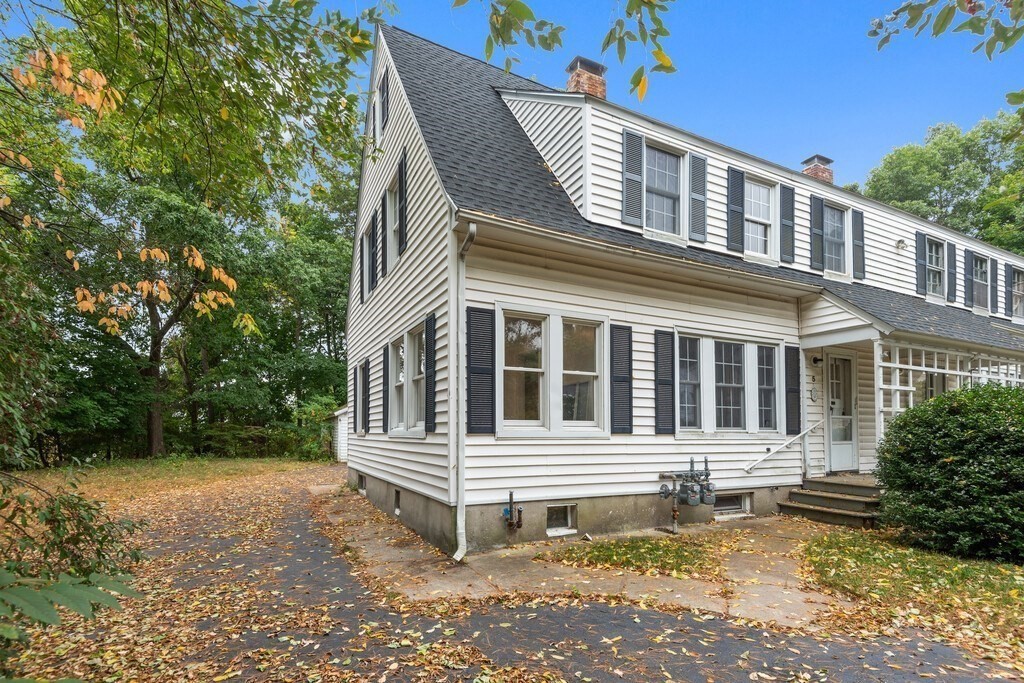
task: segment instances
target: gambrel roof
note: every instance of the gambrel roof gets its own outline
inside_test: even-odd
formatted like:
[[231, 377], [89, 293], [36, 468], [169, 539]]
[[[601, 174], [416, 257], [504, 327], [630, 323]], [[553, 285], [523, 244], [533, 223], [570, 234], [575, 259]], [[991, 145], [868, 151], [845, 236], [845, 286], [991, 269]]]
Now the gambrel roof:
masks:
[[930, 304], [921, 298], [860, 283], [839, 282], [791, 268], [753, 263], [736, 256], [700, 248], [651, 239], [638, 232], [595, 223], [583, 218], [501, 96], [501, 89], [552, 93], [556, 90], [389, 25], [379, 27], [445, 190], [459, 210], [476, 212], [642, 252], [660, 255], [699, 265], [715, 267], [820, 288], [895, 331], [923, 335], [1024, 353], [1024, 327], [1005, 320], [981, 316], [962, 308]]

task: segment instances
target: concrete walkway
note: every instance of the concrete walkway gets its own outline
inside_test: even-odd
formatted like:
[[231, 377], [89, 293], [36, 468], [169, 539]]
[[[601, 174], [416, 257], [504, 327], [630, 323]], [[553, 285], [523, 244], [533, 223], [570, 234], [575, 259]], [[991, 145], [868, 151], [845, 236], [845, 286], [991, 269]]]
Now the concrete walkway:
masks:
[[821, 527], [793, 517], [771, 517], [683, 527], [683, 534], [705, 533], [711, 530], [731, 531], [738, 539], [722, 556], [723, 573], [720, 581], [642, 575], [622, 570], [572, 567], [537, 557], [563, 543], [539, 543], [469, 555], [461, 565], [453, 562], [396, 521], [385, 516], [355, 493], [344, 489], [319, 487], [312, 494], [336, 493], [327, 502], [328, 519], [339, 527], [341, 538], [359, 556], [358, 572], [379, 580], [387, 590], [414, 602], [441, 599], [490, 599], [510, 593], [541, 595], [592, 595], [614, 596], [671, 609], [691, 609], [712, 612], [744, 621], [813, 630], [815, 616], [840, 601], [804, 586], [798, 575], [800, 543], [821, 531]]

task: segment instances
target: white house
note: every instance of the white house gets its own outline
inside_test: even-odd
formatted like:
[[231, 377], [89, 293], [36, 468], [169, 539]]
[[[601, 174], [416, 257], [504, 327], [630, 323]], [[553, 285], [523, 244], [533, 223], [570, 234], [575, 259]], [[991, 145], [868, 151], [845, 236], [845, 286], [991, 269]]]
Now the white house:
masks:
[[[1024, 375], [1024, 259], [833, 185], [829, 158], [812, 156], [801, 173], [702, 138], [604, 99], [603, 67], [586, 59], [573, 60], [567, 90], [550, 88], [386, 25], [378, 30], [360, 197], [348, 329], [353, 425], [348, 447], [350, 478], [373, 502], [458, 558], [468, 550], [568, 533], [596, 532], [663, 525], [670, 519], [670, 504], [657, 496], [661, 473], [689, 469], [690, 458], [708, 458], [721, 512], [772, 513], [803, 480], [837, 472], [872, 472], [876, 443], [889, 419], [911, 405], [970, 381], [1021, 382]], [[509, 529], [504, 517], [510, 494], [523, 510], [522, 527]], [[714, 508], [691, 508], [683, 519], [707, 519]]]

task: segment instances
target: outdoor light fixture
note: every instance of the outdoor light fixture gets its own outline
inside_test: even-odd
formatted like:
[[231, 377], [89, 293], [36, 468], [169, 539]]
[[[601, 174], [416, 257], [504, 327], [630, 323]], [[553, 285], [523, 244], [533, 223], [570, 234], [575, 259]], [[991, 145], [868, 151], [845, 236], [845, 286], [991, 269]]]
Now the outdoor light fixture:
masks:
[[902, 249], [906, 249], [908, 245], [907, 244], [906, 240], [902, 239], [899, 239], [895, 244], [895, 248], [902, 250]]

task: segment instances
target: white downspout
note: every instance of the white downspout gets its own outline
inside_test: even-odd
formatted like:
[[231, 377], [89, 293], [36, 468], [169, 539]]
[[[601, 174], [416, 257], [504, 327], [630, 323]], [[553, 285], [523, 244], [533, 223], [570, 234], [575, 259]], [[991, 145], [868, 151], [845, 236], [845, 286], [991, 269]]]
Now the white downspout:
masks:
[[[466, 257], [477, 237], [477, 223], [469, 222], [467, 234], [460, 247], [456, 262], [457, 276], [457, 297], [456, 316], [458, 321], [456, 346], [460, 367], [455, 369], [458, 377], [458, 395], [461, 400], [466, 394], [466, 378], [461, 366], [461, 357], [464, 352], [466, 335], [465, 322], [466, 294], [465, 290], [466, 270]], [[465, 492], [465, 466], [466, 462], [465, 441], [465, 429], [462, 423], [465, 412], [460, 403], [455, 421], [457, 501], [456, 518], [456, 531], [457, 549], [451, 558], [457, 562], [463, 559], [467, 550]]]

